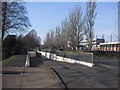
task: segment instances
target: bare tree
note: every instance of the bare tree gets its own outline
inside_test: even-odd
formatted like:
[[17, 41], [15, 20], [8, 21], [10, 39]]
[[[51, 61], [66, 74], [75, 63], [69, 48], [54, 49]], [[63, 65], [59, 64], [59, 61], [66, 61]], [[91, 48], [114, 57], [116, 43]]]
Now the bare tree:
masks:
[[60, 26], [57, 26], [55, 30], [55, 42], [56, 46], [55, 44], [56, 48], [56, 49], [60, 49], [60, 43], [61, 43], [60, 39], [61, 31]]
[[84, 32], [83, 33], [84, 22], [83, 15], [81, 11], [81, 7], [76, 7], [75, 9], [74, 7], [73, 13], [72, 11], [69, 15], [69, 18], [64, 20], [64, 21], [61, 22], [61, 26], [57, 26], [55, 30], [55, 31], [54, 35], [53, 32], [54, 30], [48, 34], [46, 36], [45, 44], [49, 44], [51, 49], [52, 48], [53, 48], [52, 46], [54, 46], [54, 48], [58, 49], [64, 49], [70, 47], [68, 48], [73, 49], [75, 50], [79, 48], [79, 45], [82, 40], [83, 40], [83, 36]]
[[53, 47], [57, 49], [62, 49], [60, 48], [64, 49], [71, 48], [69, 49], [75, 50], [79, 49], [79, 46], [84, 37], [84, 33], [86, 35], [88, 43], [89, 43], [89, 47], [91, 50], [92, 42], [91, 44], [93, 37], [93, 30], [94, 20], [96, 15], [95, 13], [96, 3], [94, 2], [88, 2], [86, 12], [86, 14], [84, 18], [83, 13], [80, 6], [74, 8], [72, 12], [70, 14], [69, 12], [69, 17], [63, 21], [62, 20], [61, 25], [56, 27], [54, 33], [54, 30], [53, 30], [46, 35], [46, 40], [45, 38], [44, 44], [50, 48], [54, 48]]
[[73, 12], [69, 14], [70, 26], [70, 32], [69, 30], [70, 36], [70, 41], [71, 45], [74, 50], [78, 49], [79, 47], [80, 42], [83, 40], [83, 33], [84, 35], [83, 29], [84, 23], [83, 14], [81, 10], [81, 7], [78, 7], [74, 8]]
[[6, 34], [7, 35], [12, 32], [25, 31], [25, 29], [26, 29], [30, 26], [29, 19], [28, 18], [26, 9], [23, 2], [2, 2], [2, 40]]
[[61, 22], [61, 48], [64, 49], [66, 48], [67, 40], [67, 33], [66, 35], [67, 25], [66, 21], [67, 20]]
[[48, 32], [44, 41], [44, 45], [48, 48], [54, 49], [55, 47], [55, 37], [54, 30], [50, 30], [52, 31]]
[[50, 45], [51, 49], [54, 49], [55, 48], [54, 39], [55, 39], [54, 36], [55, 38], [54, 31], [55, 30], [51, 30], [50, 33]]
[[86, 12], [86, 22], [85, 26], [86, 24], [85, 29], [86, 38], [88, 45], [88, 49], [91, 50], [92, 48], [92, 43], [94, 36], [94, 30], [93, 29], [95, 17], [96, 17], [97, 13], [95, 13], [96, 5], [96, 4], [95, 0], [92, 1], [93, 0], [90, 0], [90, 2], [87, 3]]
[[44, 41], [44, 45], [48, 48], [50, 48], [50, 44], [49, 46], [50, 42], [50, 34], [48, 33], [47, 32], [46, 37]]
[[70, 29], [70, 24], [68, 19], [65, 19], [65, 20], [61, 22], [61, 35], [62, 45], [63, 49], [68, 49], [69, 48], [68, 45], [68, 41], [70, 41], [70, 36], [69, 29], [70, 31], [69, 27]]
[[39, 36], [37, 36], [37, 33], [33, 28], [28, 34], [23, 37], [23, 42], [25, 46], [25, 47], [27, 50], [36, 48], [39, 44], [40, 46], [41, 40]]

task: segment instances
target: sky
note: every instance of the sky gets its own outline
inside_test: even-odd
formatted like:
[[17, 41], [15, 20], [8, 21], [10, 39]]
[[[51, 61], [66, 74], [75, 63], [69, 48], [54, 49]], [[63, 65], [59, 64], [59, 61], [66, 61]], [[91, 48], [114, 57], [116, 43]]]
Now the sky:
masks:
[[[56, 26], [60, 24], [62, 20], [66, 20], [64, 19], [69, 16], [69, 14], [74, 7], [80, 5], [82, 9], [83, 13], [85, 13], [86, 3], [87, 2], [26, 2], [26, 8], [28, 12], [28, 17], [29, 15], [30, 22], [32, 26], [30, 30], [33, 29], [35, 29], [40, 37], [41, 37], [42, 41], [42, 44], [45, 37], [46, 33], [50, 31], [51, 29], [55, 29]], [[111, 41], [111, 37], [110, 37], [112, 33], [113, 40], [112, 41], [117, 41], [117, 35], [118, 31], [117, 27], [118, 23], [117, 25], [118, 16], [117, 11], [117, 2], [97, 2], [96, 5], [97, 3], [96, 11], [97, 15], [95, 21], [94, 27], [95, 37], [101, 38], [103, 33], [106, 41]]]

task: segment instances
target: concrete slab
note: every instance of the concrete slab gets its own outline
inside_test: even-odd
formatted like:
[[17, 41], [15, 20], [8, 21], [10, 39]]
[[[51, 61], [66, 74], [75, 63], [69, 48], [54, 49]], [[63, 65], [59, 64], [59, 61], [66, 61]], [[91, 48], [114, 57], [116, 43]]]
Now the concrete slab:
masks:
[[2, 70], [3, 72], [8, 71], [13, 71], [16, 72], [14, 71], [19, 72], [23, 72], [25, 68], [23, 67], [9, 67], [5, 66], [7, 67], [2, 67]]
[[62, 88], [64, 87], [60, 80], [59, 79], [55, 74], [50, 68], [34, 68], [36, 67], [32, 68], [16, 67], [12, 68], [14, 67], [4, 67], [3, 72], [4, 72], [2, 78], [3, 78], [2, 87], [5, 88]]
[[20, 74], [5, 74], [3, 75], [2, 76], [2, 88], [20, 88], [21, 87], [22, 75]]
[[21, 88], [60, 88], [64, 86], [62, 85], [60, 80], [58, 78], [50, 68], [46, 69], [46, 68], [41, 70], [39, 67], [40, 70], [39, 71], [37, 67], [36, 71], [34, 67], [33, 72], [31, 72], [31, 69], [33, 68], [26, 68], [26, 72], [28, 73], [24, 73], [23, 78], [23, 82], [22, 80], [23, 83]]

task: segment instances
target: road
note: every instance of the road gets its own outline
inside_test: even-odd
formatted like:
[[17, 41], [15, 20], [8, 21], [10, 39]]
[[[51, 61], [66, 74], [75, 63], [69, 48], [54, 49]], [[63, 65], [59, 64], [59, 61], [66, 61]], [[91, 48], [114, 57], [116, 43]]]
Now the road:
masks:
[[60, 62], [52, 61], [45, 61], [47, 62], [43, 62], [45, 63], [56, 70], [59, 74], [63, 80], [66, 84], [68, 88], [117, 88], [118, 86], [118, 70], [113, 68], [107, 68], [99, 66], [95, 66], [91, 68], [89, 67], [84, 66], [77, 64], [73, 64]]
[[104, 66], [110, 68], [118, 68], [118, 62], [120, 62], [119, 58], [115, 58], [103, 57], [94, 57], [94, 63], [97, 65]]

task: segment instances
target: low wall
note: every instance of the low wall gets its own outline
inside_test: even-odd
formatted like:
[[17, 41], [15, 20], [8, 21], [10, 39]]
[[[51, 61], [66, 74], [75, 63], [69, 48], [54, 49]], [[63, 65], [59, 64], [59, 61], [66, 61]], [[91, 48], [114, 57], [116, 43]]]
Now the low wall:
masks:
[[27, 55], [25, 65], [25, 67], [29, 67], [30, 65], [30, 59], [28, 53]]
[[28, 51], [25, 64], [25, 67], [30, 67], [30, 57], [36, 57], [36, 55], [37, 55], [35, 51]]
[[55, 54], [50, 53], [46, 52], [38, 51], [36, 52], [41, 53], [41, 55], [45, 58], [54, 60], [59, 61], [71, 63], [75, 63], [88, 66], [89, 67], [93, 67], [94, 64], [93, 63], [83, 62], [85, 61], [80, 61], [72, 59], [59, 56], [58, 56]]
[[110, 51], [82, 51], [85, 52], [89, 52], [94, 54], [94, 56], [101, 57], [109, 57], [114, 58], [112, 57], [116, 58], [120, 58], [120, 52]]

